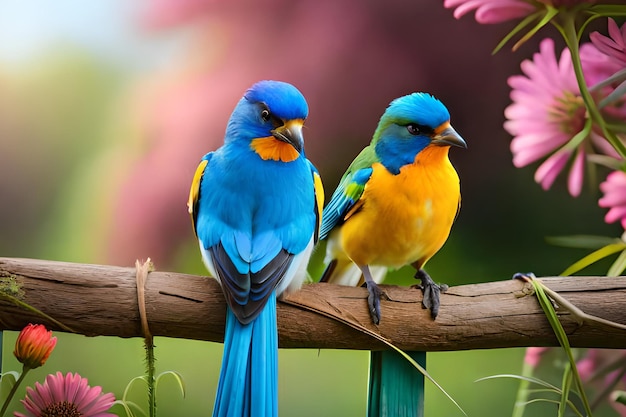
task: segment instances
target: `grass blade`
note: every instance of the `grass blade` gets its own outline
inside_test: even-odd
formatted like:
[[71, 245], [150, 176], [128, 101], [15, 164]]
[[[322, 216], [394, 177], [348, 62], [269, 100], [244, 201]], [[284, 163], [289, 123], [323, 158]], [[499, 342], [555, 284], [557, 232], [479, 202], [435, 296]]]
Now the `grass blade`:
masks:
[[567, 268], [561, 275], [566, 276], [571, 275], [606, 257], [618, 252], [622, 251], [626, 249], [626, 245], [623, 241], [619, 243], [613, 243], [605, 246], [599, 249], [584, 257]]

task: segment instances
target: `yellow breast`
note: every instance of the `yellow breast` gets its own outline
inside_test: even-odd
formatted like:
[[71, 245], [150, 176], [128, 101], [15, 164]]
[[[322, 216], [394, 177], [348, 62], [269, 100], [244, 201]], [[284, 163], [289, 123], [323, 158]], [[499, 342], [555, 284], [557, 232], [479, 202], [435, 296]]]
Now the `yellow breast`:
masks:
[[449, 147], [429, 146], [418, 154], [413, 164], [402, 167], [398, 175], [393, 175], [378, 163], [373, 165], [373, 172], [366, 186], [361, 199], [362, 205], [342, 226], [339, 238], [341, 249], [356, 263], [362, 265], [382, 265], [395, 268], [417, 262], [419, 268], [442, 247], [448, 236], [459, 207], [460, 199], [460, 188], [458, 176], [448, 158]]

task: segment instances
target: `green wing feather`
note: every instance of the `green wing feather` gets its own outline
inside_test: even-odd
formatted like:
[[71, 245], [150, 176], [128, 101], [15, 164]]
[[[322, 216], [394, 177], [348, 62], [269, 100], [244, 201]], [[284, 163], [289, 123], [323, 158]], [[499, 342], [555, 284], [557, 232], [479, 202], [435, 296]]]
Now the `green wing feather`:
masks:
[[325, 239], [332, 229], [345, 221], [346, 216], [360, 199], [373, 170], [372, 165], [378, 161], [373, 145], [369, 145], [363, 149], [350, 165], [342, 177], [337, 188], [333, 194], [328, 204], [323, 210], [320, 234], [320, 239]]

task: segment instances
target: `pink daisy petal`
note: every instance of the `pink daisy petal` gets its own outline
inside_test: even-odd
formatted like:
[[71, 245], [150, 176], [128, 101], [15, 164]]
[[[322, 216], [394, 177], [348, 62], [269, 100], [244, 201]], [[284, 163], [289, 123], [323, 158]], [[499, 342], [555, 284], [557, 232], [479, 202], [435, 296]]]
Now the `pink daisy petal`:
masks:
[[609, 38], [597, 32], [593, 32], [590, 36], [591, 43], [603, 54], [605, 54], [612, 61], [621, 65], [626, 64], [626, 22], [620, 29], [614, 19], [608, 18], [608, 28]]
[[609, 210], [605, 216], [605, 222], [610, 223], [620, 221], [623, 227], [626, 229], [626, 174], [622, 171], [614, 171], [609, 174], [604, 182], [600, 184], [600, 190], [604, 193], [603, 197], [599, 199], [598, 203], [600, 207], [609, 208]]
[[608, 223], [612, 223], [618, 221], [622, 221], [625, 217], [626, 219], [626, 206], [615, 206], [610, 209], [605, 216], [605, 222]]
[[31, 398], [36, 405], [39, 405], [49, 403], [53, 401], [52, 395], [47, 386], [42, 385], [36, 381], [34, 389], [29, 387], [32, 394]]
[[86, 414], [92, 414], [94, 415], [102, 413], [108, 410], [111, 406], [115, 399], [114, 395], [111, 393], [107, 393], [98, 398], [94, 398], [88, 405], [82, 408], [82, 412]]
[[535, 174], [534, 178], [536, 182], [541, 184], [542, 188], [546, 190], [550, 188], [559, 174], [567, 163], [570, 155], [570, 151], [561, 151], [554, 154], [547, 159], [540, 165]]
[[40, 392], [49, 392], [50, 398], [46, 399], [46, 403], [58, 402], [62, 402], [65, 398], [65, 378], [60, 371], [55, 374], [51, 374], [47, 376], [44, 385], [45, 389]]
[[521, 0], [444, 0], [444, 7], [449, 8], [455, 8], [453, 13], [454, 17], [458, 19], [475, 9], [475, 16], [476, 21], [482, 24], [493, 24], [524, 17], [532, 13], [537, 8], [528, 2]]
[[[535, 172], [535, 180], [545, 189], [550, 188], [558, 175], [568, 162], [571, 151], [558, 151], [565, 145], [582, 129], [586, 122], [586, 110], [583, 103], [574, 71], [569, 50], [565, 49], [557, 56], [553, 39], [546, 38], [540, 42], [539, 51], [533, 55], [532, 60], [525, 60], [519, 65], [523, 75], [516, 75], [509, 77], [507, 82], [512, 89], [510, 95], [512, 103], [504, 109], [505, 118], [504, 129], [513, 136], [510, 146], [514, 166], [522, 167], [547, 157]], [[584, 168], [587, 150], [595, 153], [599, 152], [617, 158], [617, 154], [602, 136], [593, 128], [591, 133], [586, 137], [578, 148], [568, 175], [567, 185], [569, 193], [573, 196], [580, 195], [584, 181]], [[582, 45], [581, 50], [586, 50], [585, 66], [595, 79], [601, 79], [596, 69], [602, 67], [599, 60], [600, 54], [589, 45]], [[626, 105], [624, 109], [613, 106], [607, 106], [601, 110], [611, 115], [624, 113], [626, 118]], [[614, 27], [611, 32], [614, 37], [616, 32]]]
[[622, 205], [626, 206], [626, 193], [614, 192], [610, 193], [606, 193], [604, 197], [600, 198], [598, 201], [598, 205], [603, 208], [609, 208], [615, 206]]
[[[61, 408], [70, 407], [73, 412], [77, 412], [84, 417], [109, 417], [114, 415], [105, 412], [113, 405], [115, 398], [112, 393], [103, 394], [101, 386], [90, 387], [86, 379], [77, 374], [68, 373], [66, 376], [58, 372], [47, 376], [43, 385], [36, 383], [34, 388], [27, 388], [26, 398], [21, 401], [30, 417], [35, 417], [47, 413], [50, 407]], [[14, 415], [22, 415], [18, 413]]]
[[585, 158], [585, 154], [583, 150], [579, 149], [570, 170], [570, 173], [568, 179], [568, 190], [571, 196], [575, 197], [579, 196], [582, 190]]
[[495, 2], [485, 4], [476, 11], [475, 16], [477, 22], [483, 24], [494, 24], [516, 19], [529, 15], [534, 11], [534, 7], [531, 4], [517, 1], [505, 1], [501, 0], [497, 5]]
[[76, 402], [80, 409], [88, 408], [100, 395], [102, 391], [101, 387], [95, 387], [82, 392], [81, 398], [78, 398]]
[[67, 373], [65, 380], [65, 392], [64, 396], [67, 401], [77, 404], [79, 403], [78, 398], [80, 392], [82, 388], [82, 386], [87, 387], [87, 381], [81, 378], [79, 374]]

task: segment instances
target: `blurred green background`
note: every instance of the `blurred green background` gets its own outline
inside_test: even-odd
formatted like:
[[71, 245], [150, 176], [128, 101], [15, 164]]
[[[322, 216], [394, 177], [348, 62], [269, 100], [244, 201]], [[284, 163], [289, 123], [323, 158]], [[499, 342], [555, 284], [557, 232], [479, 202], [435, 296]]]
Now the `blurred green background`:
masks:
[[[533, 167], [519, 170], [512, 167], [508, 146], [510, 138], [502, 129], [504, 107], [509, 103], [506, 77], [519, 73], [519, 63], [535, 51], [539, 37], [514, 53], [506, 50], [492, 57], [491, 50], [512, 26], [480, 26], [469, 17], [458, 22], [439, 2], [377, 1], [338, 1], [238, 0], [229, 2], [181, 0], [126, 2], [122, 0], [1, 1], [0, 10], [0, 255], [131, 266], [135, 259], [152, 258], [158, 269], [204, 274], [186, 210], [188, 186], [200, 156], [220, 145], [226, 121], [242, 92], [256, 80], [271, 78], [294, 82], [309, 100], [310, 112], [306, 133], [308, 157], [319, 167], [329, 196], [346, 166], [368, 141], [385, 106], [395, 97], [419, 90], [433, 92], [450, 108], [453, 124], [470, 145], [468, 150], [454, 149], [451, 156], [462, 180], [463, 207], [448, 243], [427, 267], [434, 279], [451, 285], [507, 279], [516, 271], [532, 271], [541, 276], [556, 275], [586, 252], [549, 246], [544, 237], [582, 233], [619, 236], [620, 228], [606, 225], [591, 190], [575, 200], [568, 196], [561, 177], [550, 193], [533, 183]], [[282, 416], [358, 416], [365, 415], [368, 353], [347, 351], [280, 350], [280, 407]], [[513, 379], [474, 383], [477, 378], [495, 374], [521, 373], [523, 349], [429, 353], [428, 371], [472, 417], [510, 416], [518, 384]], [[92, 338], [57, 333], [59, 342], [47, 365], [28, 374], [28, 386], [53, 371], [76, 372], [119, 397], [130, 379], [143, 373], [143, 349], [141, 339]], [[156, 338], [157, 371], [176, 370], [182, 374], [188, 391], [184, 400], [172, 379], [163, 379], [157, 395], [159, 416], [207, 415], [211, 408], [221, 360], [221, 345], [196, 341]], [[426, 388], [426, 415], [430, 417], [461, 415], [430, 383]], [[20, 369], [12, 354], [16, 332], [4, 332], [3, 371]], [[528, 411], [536, 416], [554, 415], [555, 408], [534, 404]], [[391, 282], [413, 284], [410, 271], [399, 271]], [[137, 384], [131, 398], [143, 405], [146, 396]], [[606, 263], [584, 272], [603, 273]], [[17, 399], [11, 409], [20, 409]]]

